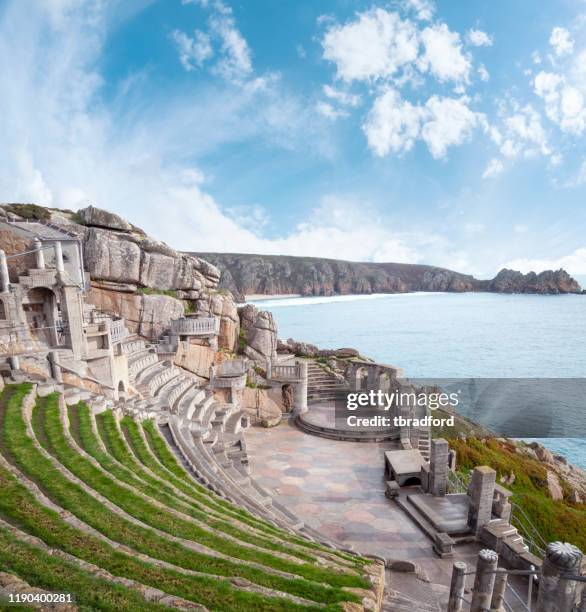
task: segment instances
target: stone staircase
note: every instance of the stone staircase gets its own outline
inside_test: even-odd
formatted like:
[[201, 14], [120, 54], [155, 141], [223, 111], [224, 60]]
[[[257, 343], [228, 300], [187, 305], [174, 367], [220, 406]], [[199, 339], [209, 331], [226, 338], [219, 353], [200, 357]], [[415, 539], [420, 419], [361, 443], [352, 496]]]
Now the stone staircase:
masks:
[[418, 445], [418, 449], [425, 460], [429, 462], [430, 458], [431, 444], [431, 432], [429, 428], [420, 428], [419, 432]]
[[347, 384], [338, 379], [335, 374], [313, 361], [308, 361], [308, 404], [325, 403], [333, 403], [336, 398], [336, 393], [349, 390]]

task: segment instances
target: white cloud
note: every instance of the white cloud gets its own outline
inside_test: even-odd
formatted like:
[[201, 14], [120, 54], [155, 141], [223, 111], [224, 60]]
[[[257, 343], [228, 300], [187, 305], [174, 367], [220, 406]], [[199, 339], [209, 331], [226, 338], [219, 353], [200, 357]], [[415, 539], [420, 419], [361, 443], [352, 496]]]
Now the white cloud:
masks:
[[230, 7], [220, 0], [211, 3], [207, 0], [186, 0], [186, 4], [195, 3], [201, 5], [205, 9], [212, 7], [214, 11], [208, 21], [208, 32], [196, 30], [193, 38], [178, 30], [173, 31], [171, 36], [178, 50], [180, 62], [186, 70], [190, 71], [197, 67], [201, 68], [214, 54], [214, 46], [218, 46], [218, 59], [211, 70], [229, 82], [241, 83], [252, 73], [253, 69], [250, 49], [247, 42], [238, 29]]
[[501, 160], [496, 158], [492, 158], [487, 165], [481, 177], [485, 179], [488, 178], [492, 178], [502, 173], [504, 169], [504, 165]]
[[425, 28], [420, 35], [424, 46], [424, 52], [419, 61], [419, 67], [424, 71], [428, 70], [441, 82], [451, 81], [458, 82], [467, 82], [471, 66], [471, 58], [463, 52], [460, 36], [457, 32], [450, 31], [446, 24], [442, 23]]
[[405, 0], [404, 3], [406, 10], [412, 10], [418, 19], [424, 21], [429, 21], [432, 19], [435, 12], [435, 3], [430, 0]]
[[523, 234], [528, 232], [529, 230], [528, 226], [523, 224], [518, 224], [513, 227], [514, 232], [518, 234]]
[[334, 88], [327, 84], [323, 86], [323, 91], [326, 96], [327, 97], [345, 106], [355, 107], [359, 105], [361, 100], [360, 96], [356, 94], [351, 94], [347, 92]]
[[213, 55], [213, 50], [211, 45], [209, 36], [202, 31], [196, 30], [193, 39], [183, 32], [176, 30], [172, 32], [171, 36], [178, 49], [180, 62], [187, 71], [190, 71], [197, 67], [202, 67], [205, 61]]
[[492, 37], [482, 30], [470, 29], [467, 33], [467, 40], [471, 45], [479, 47], [482, 46], [492, 46], [493, 42]]
[[380, 8], [375, 8], [357, 15], [357, 19], [343, 26], [333, 25], [328, 28], [322, 39], [323, 57], [336, 65], [337, 76], [346, 82], [385, 79], [396, 74], [398, 70], [416, 59], [418, 51], [417, 30], [411, 21], [401, 19], [397, 13], [387, 11]]
[[482, 116], [470, 110], [467, 105], [465, 99], [442, 98], [437, 96], [432, 96], [427, 102], [425, 106], [427, 113], [426, 121], [421, 130], [422, 138], [426, 143], [433, 157], [437, 159], [445, 157], [448, 147], [461, 144], [469, 138], [473, 130], [482, 120]]
[[216, 69], [225, 79], [238, 81], [248, 76], [252, 71], [252, 62], [250, 49], [246, 41], [236, 26], [235, 21], [230, 10], [219, 13], [210, 19], [210, 29], [221, 41], [222, 58], [216, 66]]
[[564, 269], [570, 274], [582, 275], [586, 274], [586, 248], [582, 247], [575, 250], [567, 255], [552, 259], [536, 259], [522, 258], [513, 260], [506, 263], [502, 267], [518, 270], [525, 273], [532, 271], [555, 270]]
[[486, 82], [490, 79], [490, 76], [488, 71], [484, 65], [480, 65], [477, 70], [479, 76], [481, 81]]
[[549, 42], [553, 49], [556, 56], [561, 57], [572, 53], [574, 46], [574, 42], [568, 30], [562, 27], [554, 27], [550, 37]]
[[502, 154], [508, 158], [512, 158], [522, 155], [529, 157], [538, 154], [547, 156], [552, 153], [547, 141], [547, 136], [541, 122], [541, 116], [530, 104], [524, 107], [515, 109], [512, 114], [504, 117], [503, 124], [504, 135], [500, 149]]
[[333, 120], [344, 117], [348, 117], [348, 112], [342, 109], [338, 109], [326, 102], [322, 101], [318, 101], [316, 105], [316, 109], [320, 114], [329, 119]]
[[430, 97], [424, 105], [414, 105], [405, 99], [394, 89], [389, 89], [376, 99], [363, 127], [369, 146], [376, 155], [384, 156], [391, 152], [400, 153], [410, 150], [418, 138], [422, 139], [427, 145], [432, 156], [437, 159], [445, 157], [448, 147], [461, 144], [467, 140], [476, 126], [483, 122], [483, 116], [468, 109], [465, 98], [458, 99], [434, 96]]
[[390, 152], [401, 153], [410, 150], [419, 136], [421, 122], [424, 112], [422, 108], [402, 99], [401, 95], [394, 89], [389, 89], [376, 99], [363, 125], [363, 130], [367, 138], [369, 146], [375, 154], [382, 157]]
[[562, 131], [579, 135], [586, 129], [586, 109], [584, 95], [580, 89], [572, 83], [568, 83], [565, 76], [555, 73], [540, 71], [536, 76], [533, 82], [535, 94], [544, 100], [546, 114], [549, 119], [558, 124]]

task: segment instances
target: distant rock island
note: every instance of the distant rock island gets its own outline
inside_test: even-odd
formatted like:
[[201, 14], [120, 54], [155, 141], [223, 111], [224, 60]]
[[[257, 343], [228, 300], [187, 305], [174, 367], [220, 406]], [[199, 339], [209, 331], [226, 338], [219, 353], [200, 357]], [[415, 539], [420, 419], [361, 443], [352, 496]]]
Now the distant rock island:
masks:
[[304, 296], [328, 296], [346, 294], [396, 293], [423, 291], [442, 292], [466, 292], [473, 291], [503, 293], [556, 294], [583, 293], [579, 283], [564, 270], [523, 273], [503, 268], [492, 280], [480, 280], [471, 276], [440, 267], [413, 264], [356, 262], [322, 258], [289, 256], [199, 252], [190, 254], [204, 259], [221, 270], [220, 287], [233, 293], [237, 299], [244, 300], [245, 295], [275, 295], [298, 294]]

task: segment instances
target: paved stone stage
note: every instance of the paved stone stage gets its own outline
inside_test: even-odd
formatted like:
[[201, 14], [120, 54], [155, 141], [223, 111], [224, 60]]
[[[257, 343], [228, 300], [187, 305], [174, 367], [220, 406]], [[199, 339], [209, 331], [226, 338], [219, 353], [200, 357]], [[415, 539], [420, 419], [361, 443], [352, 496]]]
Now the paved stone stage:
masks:
[[[391, 441], [399, 437], [398, 429], [391, 427], [371, 427], [367, 428], [350, 426], [347, 422], [347, 416], [353, 413], [348, 413], [341, 417], [336, 417], [334, 402], [313, 404], [307, 412], [299, 415], [299, 426], [308, 433], [332, 439], [337, 439], [349, 441], [380, 442]], [[381, 412], [381, 416], [389, 416], [385, 413]]]
[[435, 556], [429, 539], [396, 504], [384, 497], [384, 451], [394, 448], [393, 443], [369, 443], [332, 440], [310, 435], [300, 431], [292, 422], [284, 422], [277, 427], [269, 429], [254, 427], [246, 430], [247, 449], [253, 477], [282, 503], [312, 527], [362, 553], [379, 555], [388, 558], [415, 561], [425, 570], [432, 581], [448, 585], [451, 574], [451, 561], [460, 559], [474, 565], [478, 547], [474, 545], [459, 546], [457, 556], [454, 560], [441, 560]]

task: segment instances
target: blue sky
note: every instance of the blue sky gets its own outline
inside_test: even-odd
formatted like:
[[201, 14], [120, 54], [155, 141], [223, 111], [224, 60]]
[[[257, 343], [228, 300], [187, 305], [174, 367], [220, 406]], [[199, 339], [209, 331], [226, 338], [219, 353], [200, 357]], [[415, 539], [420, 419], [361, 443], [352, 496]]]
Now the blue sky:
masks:
[[156, 237], [180, 249], [274, 253], [436, 264], [489, 277], [504, 265], [524, 270], [564, 267], [576, 275], [586, 274], [586, 149], [586, 2], [563, 0], [547, 2], [397, 0], [393, 2], [290, 0], [127, 0], [123, 2], [78, 0], [5, 0], [0, 2], [0, 105], [2, 134], [0, 200], [29, 201], [73, 210], [91, 203], [124, 215]]

